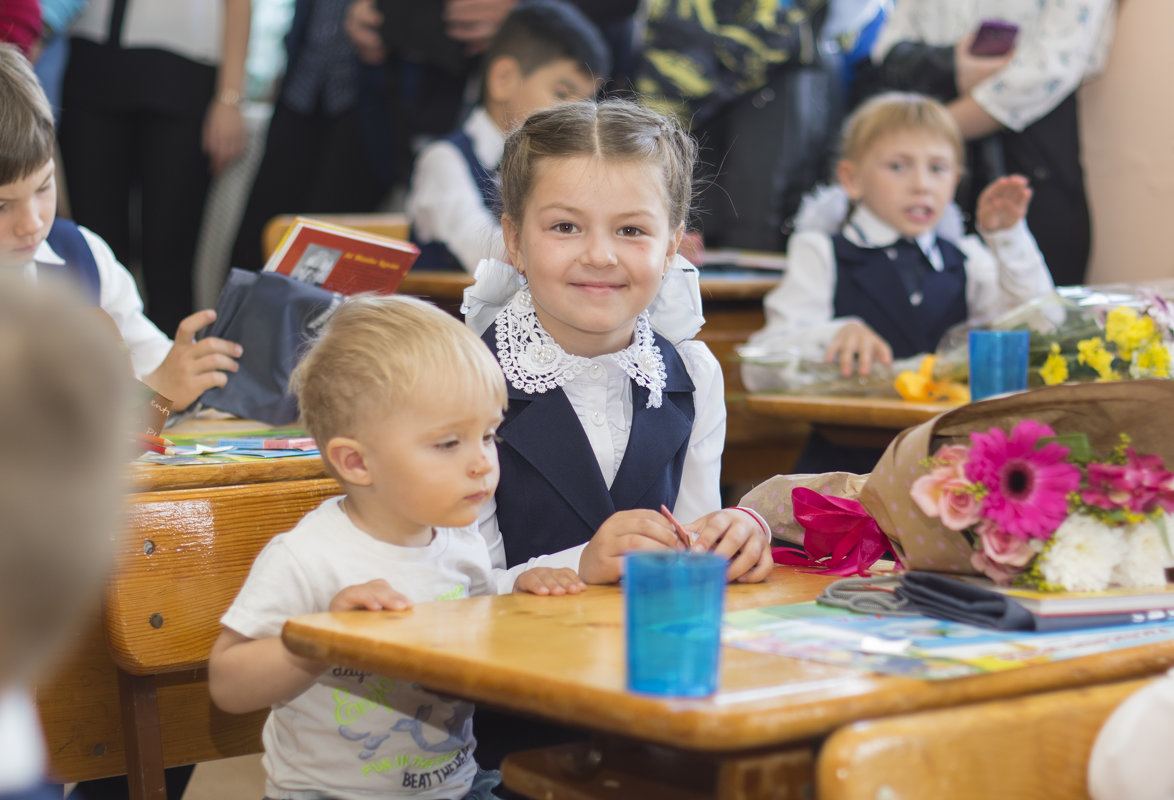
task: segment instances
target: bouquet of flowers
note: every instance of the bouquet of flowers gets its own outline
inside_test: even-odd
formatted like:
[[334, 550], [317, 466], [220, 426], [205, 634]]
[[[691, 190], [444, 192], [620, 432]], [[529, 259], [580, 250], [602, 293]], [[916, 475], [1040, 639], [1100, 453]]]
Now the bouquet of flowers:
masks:
[[908, 569], [967, 574], [985, 574], [1004, 582], [1017, 581], [1044, 589], [1097, 590], [1111, 585], [1138, 586], [1165, 583], [1164, 567], [1170, 559], [1166, 530], [1168, 514], [1174, 510], [1174, 476], [1165, 465], [1174, 463], [1174, 413], [1174, 380], [1062, 384], [964, 405], [902, 432], [892, 441], [870, 475], [779, 475], [758, 485], [738, 503], [756, 509], [770, 523], [774, 537], [803, 546], [807, 560], [784, 553], [775, 560], [863, 575], [886, 545]]
[[974, 549], [969, 559], [974, 569], [1001, 584], [1014, 583], [1045, 591], [1099, 591], [1111, 586], [1130, 587], [1162, 586], [1166, 581], [1164, 565], [1170, 557], [1165, 515], [1174, 510], [1174, 475], [1157, 455], [1139, 455], [1126, 435], [1107, 460], [1093, 460], [1087, 437], [1080, 433], [1057, 437], [1051, 427], [1029, 419], [1018, 422], [1009, 434], [998, 428], [970, 433], [970, 444], [944, 444], [925, 463], [928, 472], [913, 482], [909, 495], [926, 516], [938, 519], [945, 528], [962, 533]]

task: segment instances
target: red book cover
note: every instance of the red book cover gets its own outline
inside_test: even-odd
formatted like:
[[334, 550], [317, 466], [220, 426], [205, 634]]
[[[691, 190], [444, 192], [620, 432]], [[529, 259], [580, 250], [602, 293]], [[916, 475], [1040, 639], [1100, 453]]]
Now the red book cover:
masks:
[[404, 276], [418, 257], [419, 249], [409, 242], [384, 237], [299, 216], [290, 228], [264, 268], [345, 295], [369, 291], [384, 294], [394, 293]]

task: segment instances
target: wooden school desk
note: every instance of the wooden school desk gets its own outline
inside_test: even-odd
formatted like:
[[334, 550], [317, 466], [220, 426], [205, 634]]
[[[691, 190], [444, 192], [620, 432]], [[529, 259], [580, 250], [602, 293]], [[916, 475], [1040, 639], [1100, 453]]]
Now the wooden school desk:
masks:
[[[259, 540], [292, 526], [304, 509], [341, 490], [324, 472], [319, 456], [173, 466], [133, 463], [128, 467], [127, 525], [117, 549], [116, 563], [155, 571], [166, 581], [168, 560], [184, 549], [184, 574], [174, 578], [177, 586], [159, 588], [148, 612], [126, 619], [117, 617], [129, 604], [111, 595], [78, 632], [63, 662], [36, 682], [35, 693], [48, 746], [51, 774], [66, 783], [127, 773], [127, 744], [138, 736], [147, 745], [152, 736], [161, 741], [163, 761], [170, 766], [260, 750], [259, 731], [265, 712], [234, 716], [215, 709], [209, 700], [204, 662], [211, 644], [204, 629], [189, 638], [182, 627], [191, 611], [175, 607], [195, 595], [197, 608], [229, 603], [243, 578]], [[154, 731], [123, 731], [124, 692], [120, 699], [120, 673], [110, 652], [116, 641], [156, 629], [172, 642], [190, 640], [189, 667], [157, 675], [153, 686], [160, 723]], [[231, 419], [194, 419], [180, 424], [173, 430], [210, 435], [263, 429], [263, 423]], [[228, 582], [215, 574], [222, 552], [232, 553], [234, 574]], [[157, 538], [159, 553], [143, 552]], [[189, 564], [204, 555], [207, 562]], [[119, 582], [112, 576], [109, 592]], [[218, 616], [221, 611], [203, 609]]]
[[885, 447], [900, 430], [922, 423], [959, 405], [954, 402], [919, 402], [887, 397], [848, 397], [754, 393], [746, 396], [745, 403], [749, 413], [765, 418], [796, 424], [809, 424], [817, 427], [824, 436], [835, 444]]
[[[803, 798], [813, 776], [817, 747], [823, 739], [854, 722], [1158, 674], [1174, 663], [1174, 642], [950, 680], [930, 681], [880, 675], [844, 667], [724, 647], [719, 694], [706, 699], [658, 699], [625, 692], [621, 594], [618, 586], [604, 586], [563, 598], [519, 594], [416, 605], [410, 612], [357, 612], [309, 615], [289, 620], [282, 635], [289, 647], [299, 654], [419, 683], [436, 691], [598, 733], [607, 738], [602, 760], [638, 757], [627, 767], [648, 782], [644, 796], [662, 798]], [[832, 578], [777, 566], [766, 583], [755, 585], [730, 584], [727, 610], [812, 600]], [[534, 765], [506, 763], [506, 781], [518, 785]], [[567, 761], [568, 775], [600, 766]], [[585, 788], [576, 798], [598, 796]]]

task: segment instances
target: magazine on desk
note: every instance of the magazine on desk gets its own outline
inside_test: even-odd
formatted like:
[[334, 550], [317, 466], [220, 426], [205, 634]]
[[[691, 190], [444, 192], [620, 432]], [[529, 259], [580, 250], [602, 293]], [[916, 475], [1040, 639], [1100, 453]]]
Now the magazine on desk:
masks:
[[264, 267], [264, 271], [276, 272], [339, 294], [348, 295], [368, 291], [384, 294], [394, 293], [405, 275], [419, 255], [419, 249], [409, 242], [371, 234], [306, 218], [297, 217]]

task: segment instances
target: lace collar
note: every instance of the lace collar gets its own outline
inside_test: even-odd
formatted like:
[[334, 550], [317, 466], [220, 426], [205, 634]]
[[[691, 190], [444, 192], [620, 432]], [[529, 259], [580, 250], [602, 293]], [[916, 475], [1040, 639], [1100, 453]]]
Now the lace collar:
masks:
[[[574, 380], [592, 364], [590, 359], [565, 352], [543, 328], [534, 310], [529, 289], [522, 289], [516, 293], [495, 319], [495, 335], [499, 361], [506, 378], [514, 388], [529, 394], [541, 394], [561, 387]], [[636, 318], [633, 344], [609, 356], [637, 384], [650, 390], [646, 408], [660, 408], [662, 401], [662, 393], [666, 383], [666, 368], [646, 313]]]

